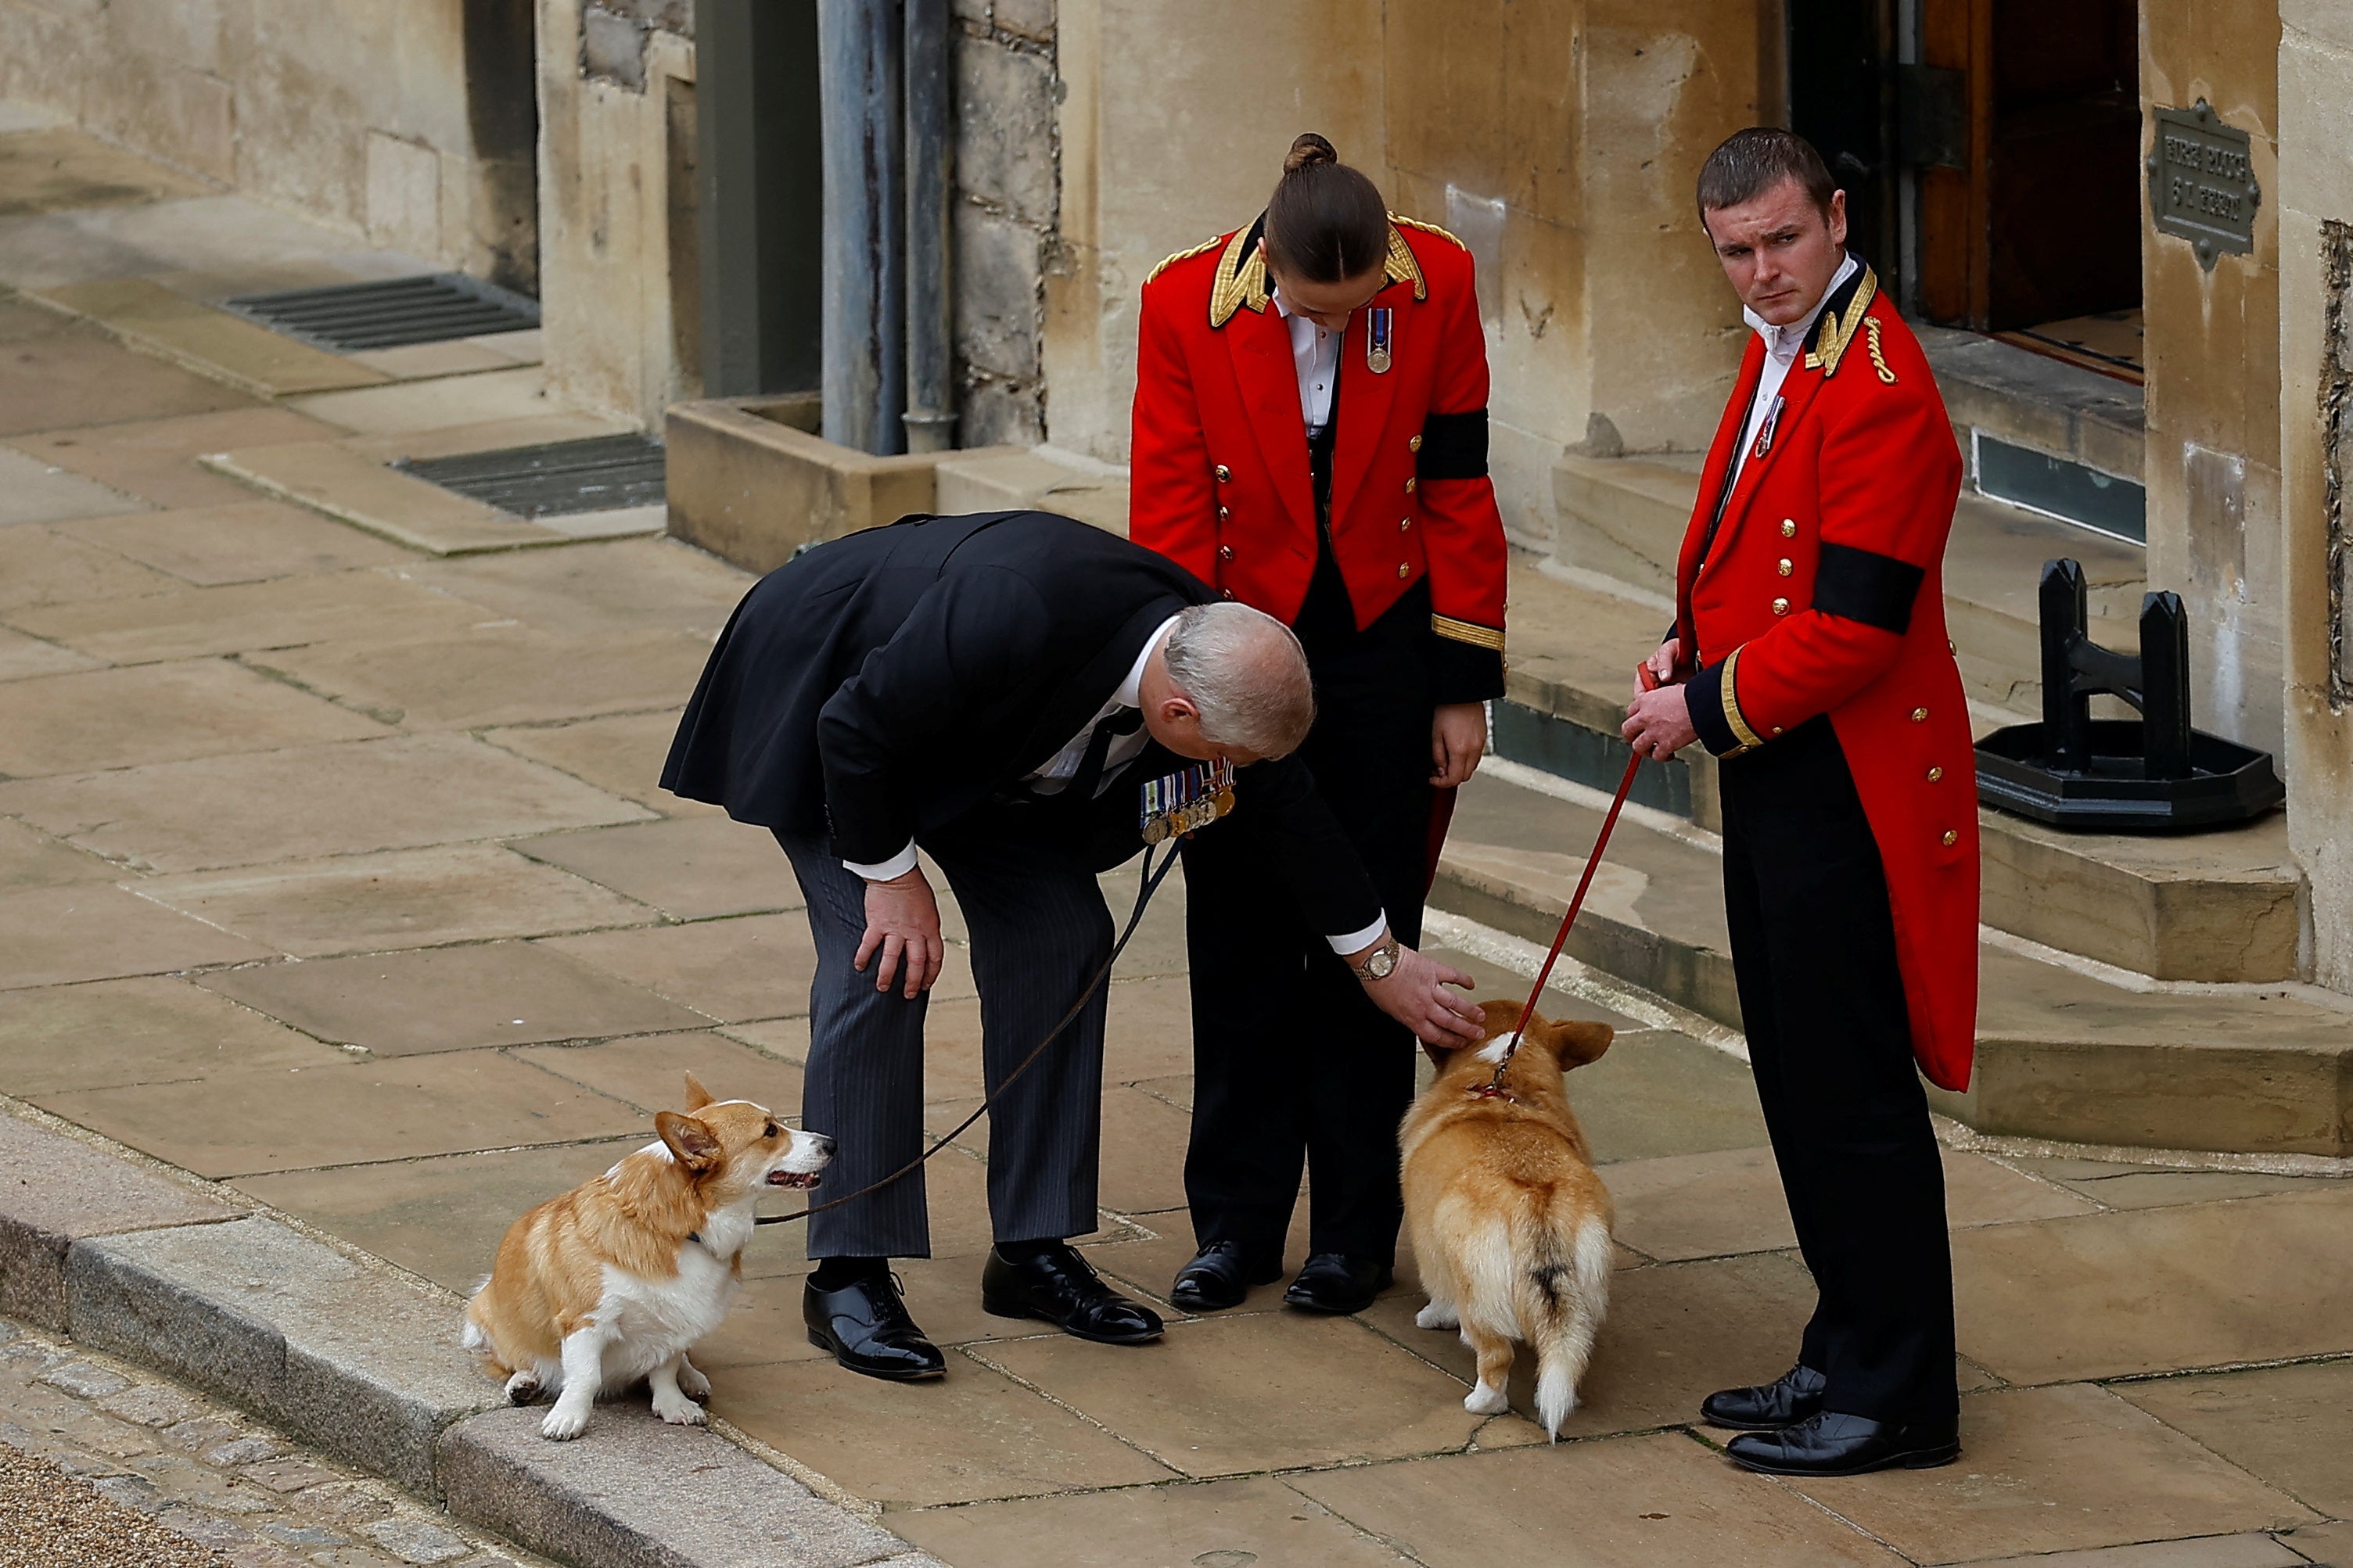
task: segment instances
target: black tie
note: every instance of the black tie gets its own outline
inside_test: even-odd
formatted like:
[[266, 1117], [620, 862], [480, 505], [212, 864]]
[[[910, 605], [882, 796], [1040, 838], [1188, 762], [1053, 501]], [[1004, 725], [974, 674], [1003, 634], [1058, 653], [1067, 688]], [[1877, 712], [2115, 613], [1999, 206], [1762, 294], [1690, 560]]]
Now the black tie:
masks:
[[1142, 725], [1143, 716], [1140, 709], [1121, 709], [1099, 723], [1093, 731], [1085, 752], [1066, 792], [1070, 797], [1081, 801], [1092, 800], [1099, 788], [1108, 751], [1114, 738], [1134, 733]]

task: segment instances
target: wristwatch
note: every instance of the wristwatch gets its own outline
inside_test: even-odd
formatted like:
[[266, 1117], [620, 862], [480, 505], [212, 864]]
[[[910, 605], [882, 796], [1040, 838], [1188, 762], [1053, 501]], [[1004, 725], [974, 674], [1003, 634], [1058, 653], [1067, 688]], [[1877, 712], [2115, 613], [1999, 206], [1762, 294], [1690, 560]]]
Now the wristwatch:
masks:
[[1361, 982], [1374, 982], [1386, 979], [1395, 971], [1400, 956], [1400, 945], [1393, 934], [1388, 934], [1381, 941], [1363, 962], [1350, 965], [1353, 972]]

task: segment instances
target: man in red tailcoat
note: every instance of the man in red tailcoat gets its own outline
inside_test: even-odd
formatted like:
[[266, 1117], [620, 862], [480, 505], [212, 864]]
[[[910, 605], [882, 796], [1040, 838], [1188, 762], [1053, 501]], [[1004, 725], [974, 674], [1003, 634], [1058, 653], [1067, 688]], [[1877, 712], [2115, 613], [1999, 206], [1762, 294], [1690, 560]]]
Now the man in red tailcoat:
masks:
[[1940, 1163], [1918, 1074], [1954, 1090], [1967, 1088], [1975, 1034], [1978, 839], [1971, 729], [1944, 619], [1940, 571], [1961, 470], [1946, 411], [1923, 353], [1864, 260], [1847, 252], [1844, 200], [1813, 148], [1788, 132], [1760, 128], [1738, 132], [1712, 154], [1698, 181], [1702, 221], [1756, 333], [1712, 447], [1679, 563], [1676, 624], [1648, 666], [1663, 685], [1635, 699], [1624, 731], [1639, 753], [1663, 758], [1696, 739], [1719, 759], [1728, 927], [1755, 1079], [1800, 1247], [1820, 1294], [1794, 1368], [1776, 1383], [1711, 1394], [1704, 1418], [1741, 1431], [1727, 1452], [1748, 1469], [1808, 1477], [1942, 1465], [1958, 1454], [1951, 1274]]

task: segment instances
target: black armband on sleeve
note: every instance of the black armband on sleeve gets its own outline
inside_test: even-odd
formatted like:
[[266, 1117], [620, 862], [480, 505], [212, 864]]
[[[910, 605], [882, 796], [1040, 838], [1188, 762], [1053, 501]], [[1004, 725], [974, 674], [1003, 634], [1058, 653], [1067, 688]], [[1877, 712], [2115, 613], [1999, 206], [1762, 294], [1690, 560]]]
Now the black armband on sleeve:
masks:
[[1810, 607], [1903, 637], [1908, 630], [1912, 612], [1925, 577], [1925, 569], [1892, 556], [1851, 546], [1825, 543], [1820, 546]]
[[1416, 472], [1420, 480], [1482, 478], [1488, 474], [1488, 411], [1484, 408], [1452, 414], [1427, 414], [1417, 455]]

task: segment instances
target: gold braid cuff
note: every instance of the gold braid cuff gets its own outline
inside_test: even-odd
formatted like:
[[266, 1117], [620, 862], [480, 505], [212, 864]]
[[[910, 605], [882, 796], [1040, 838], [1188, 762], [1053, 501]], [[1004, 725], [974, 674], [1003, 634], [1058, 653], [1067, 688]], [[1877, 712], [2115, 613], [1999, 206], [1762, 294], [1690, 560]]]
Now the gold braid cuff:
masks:
[[1740, 708], [1736, 689], [1736, 666], [1742, 649], [1736, 649], [1725, 660], [1720, 685], [1723, 709], [1727, 723], [1745, 750], [1763, 746], [1763, 739], [1747, 721]]
[[1438, 636], [1460, 642], [1502, 653], [1506, 646], [1504, 630], [1434, 614], [1431, 617], [1432, 631]]

